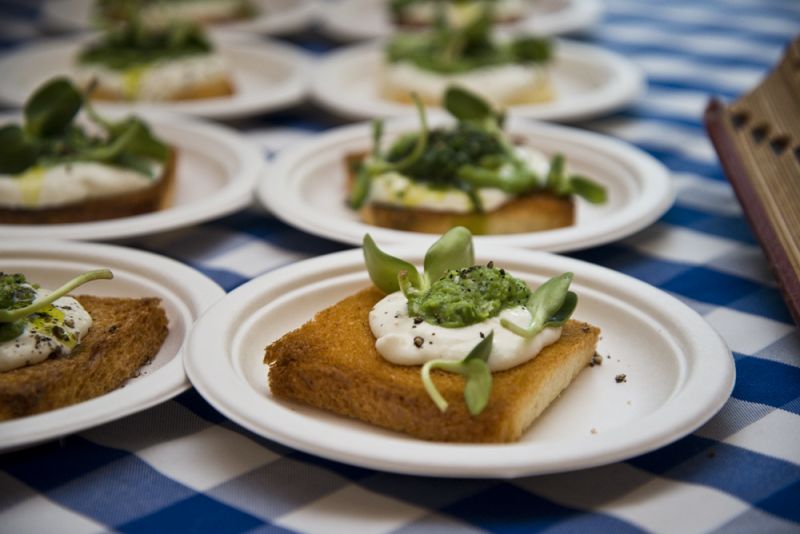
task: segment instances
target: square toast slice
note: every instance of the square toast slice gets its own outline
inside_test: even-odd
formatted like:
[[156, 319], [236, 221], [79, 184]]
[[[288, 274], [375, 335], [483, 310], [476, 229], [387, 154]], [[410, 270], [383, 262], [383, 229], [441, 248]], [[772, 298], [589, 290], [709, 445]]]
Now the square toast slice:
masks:
[[307, 323], [277, 340], [266, 348], [264, 361], [269, 367], [269, 387], [275, 397], [298, 402], [419, 438], [434, 441], [499, 443], [516, 441], [531, 424], [592, 360], [600, 333], [598, 327], [572, 320], [565, 324], [561, 339], [542, 350], [537, 357], [512, 369], [493, 373], [492, 393], [486, 409], [477, 416], [470, 415], [463, 399], [464, 378], [438, 370], [431, 372], [437, 387], [450, 405], [446, 412], [441, 413], [425, 391], [420, 374], [420, 366], [401, 366], [386, 361], [377, 351], [368, 320], [369, 311], [385, 294], [371, 286], [318, 313]]

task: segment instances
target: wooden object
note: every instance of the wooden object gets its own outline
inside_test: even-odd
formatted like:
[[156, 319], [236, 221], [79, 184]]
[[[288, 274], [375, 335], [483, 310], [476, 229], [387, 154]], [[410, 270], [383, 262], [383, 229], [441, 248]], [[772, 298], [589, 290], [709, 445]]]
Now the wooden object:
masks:
[[713, 98], [707, 106], [704, 117], [706, 128], [720, 159], [726, 175], [733, 187], [750, 225], [760, 242], [776, 276], [782, 293], [796, 324], [800, 327], [800, 36], [790, 45], [778, 66], [754, 90], [727, 106]]

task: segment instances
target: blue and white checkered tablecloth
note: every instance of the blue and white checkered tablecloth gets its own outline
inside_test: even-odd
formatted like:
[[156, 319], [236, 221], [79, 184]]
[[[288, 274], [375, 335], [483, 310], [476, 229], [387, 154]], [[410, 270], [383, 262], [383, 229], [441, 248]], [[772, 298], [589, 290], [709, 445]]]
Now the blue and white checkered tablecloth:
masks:
[[[0, 532], [190, 531], [205, 532], [390, 532], [485, 531], [511, 532], [640, 531], [673, 532], [723, 531], [800, 532], [800, 338], [781, 299], [769, 267], [742, 214], [704, 132], [700, 118], [709, 94], [734, 99], [759, 81], [800, 28], [800, 2], [792, 0], [608, 0], [605, 19], [583, 38], [626, 55], [647, 71], [650, 86], [644, 99], [625, 111], [580, 126], [620, 137], [651, 153], [670, 168], [678, 192], [677, 203], [652, 227], [620, 242], [575, 253], [575, 257], [616, 269], [670, 292], [699, 312], [720, 332], [734, 353], [738, 381], [731, 398], [714, 418], [695, 433], [657, 451], [609, 466], [568, 473], [511, 480], [468, 480], [424, 478], [378, 472], [322, 460], [255, 436], [225, 419], [193, 391], [138, 414], [57, 441], [0, 456]], [[227, 290], [281, 265], [346, 247], [298, 231], [254, 208], [199, 227], [136, 240], [132, 245], [171, 256], [208, 274]], [[299, 108], [236, 124], [270, 153], [333, 124], [312, 108]], [[36, 6], [22, 0], [0, 2], [0, 44], [7, 46], [37, 36]], [[293, 40], [314, 51], [332, 45], [309, 33]]]

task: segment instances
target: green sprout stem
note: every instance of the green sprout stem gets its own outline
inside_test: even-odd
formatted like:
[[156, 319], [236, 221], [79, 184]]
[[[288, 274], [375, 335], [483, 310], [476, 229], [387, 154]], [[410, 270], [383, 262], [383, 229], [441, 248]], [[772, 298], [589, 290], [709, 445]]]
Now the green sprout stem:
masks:
[[0, 310], [0, 323], [10, 323], [15, 322], [44, 308], [74, 289], [90, 281], [101, 279], [112, 279], [114, 274], [108, 269], [100, 269], [87, 272], [74, 278], [63, 285], [44, 298], [39, 299], [25, 307], [12, 310]]

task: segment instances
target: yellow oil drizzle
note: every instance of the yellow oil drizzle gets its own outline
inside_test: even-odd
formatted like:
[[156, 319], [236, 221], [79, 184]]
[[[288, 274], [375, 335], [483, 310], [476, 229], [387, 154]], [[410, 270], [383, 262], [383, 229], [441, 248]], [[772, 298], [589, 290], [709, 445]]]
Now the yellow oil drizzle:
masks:
[[[64, 324], [65, 316], [64, 312], [60, 309], [52, 305], [50, 305], [30, 317], [31, 330], [45, 334], [54, 338], [52, 331], [55, 326], [59, 326], [63, 328]], [[76, 344], [76, 340], [74, 335], [65, 329], [63, 338], [56, 338], [71, 350]]]
[[142, 79], [147, 68], [146, 66], [139, 66], [137, 67], [133, 67], [126, 70], [123, 75], [123, 90], [126, 98], [130, 99], [134, 99], [137, 97], [140, 90]]
[[33, 206], [37, 205], [42, 190], [45, 173], [45, 167], [38, 165], [30, 168], [16, 179], [18, 187], [20, 191], [22, 203], [29, 206]]

